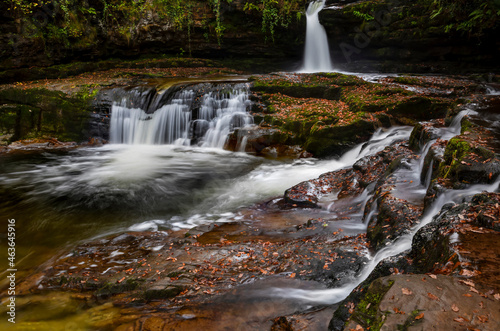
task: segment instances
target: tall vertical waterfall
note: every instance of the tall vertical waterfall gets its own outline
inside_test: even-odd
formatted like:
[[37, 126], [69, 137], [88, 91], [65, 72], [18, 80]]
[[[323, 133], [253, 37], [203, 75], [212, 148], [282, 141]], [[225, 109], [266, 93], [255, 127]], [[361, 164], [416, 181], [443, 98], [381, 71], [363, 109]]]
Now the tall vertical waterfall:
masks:
[[306, 36], [304, 58], [304, 65], [302, 69], [303, 72], [325, 72], [332, 71], [332, 66], [326, 32], [323, 26], [320, 24], [318, 14], [324, 7], [326, 0], [317, 0], [310, 3], [306, 12], [307, 25], [306, 28]]
[[[197, 87], [181, 89], [165, 100], [161, 93], [147, 93], [139, 94], [141, 100], [131, 101], [131, 97], [137, 97], [137, 93], [126, 94], [112, 105], [110, 128], [110, 143], [125, 144], [158, 144], [197, 145], [205, 147], [212, 147], [223, 148], [229, 133], [237, 129], [253, 124], [253, 117], [246, 111], [250, 104], [248, 96], [248, 86], [241, 83], [229, 89], [226, 85], [211, 85], [208, 92], [205, 83], [200, 93]], [[132, 104], [139, 104], [141, 107], [133, 108]], [[156, 109], [150, 109], [152, 104]]]

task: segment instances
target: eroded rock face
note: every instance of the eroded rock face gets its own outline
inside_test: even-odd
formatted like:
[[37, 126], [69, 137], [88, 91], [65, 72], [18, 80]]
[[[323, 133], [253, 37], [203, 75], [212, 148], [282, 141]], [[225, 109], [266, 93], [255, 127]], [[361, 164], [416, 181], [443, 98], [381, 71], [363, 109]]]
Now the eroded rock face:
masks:
[[[441, 21], [429, 20], [432, 10], [426, 3], [420, 3], [404, 0], [386, 0], [384, 1], [359, 1], [354, 4], [347, 5], [343, 2], [331, 1], [337, 8], [323, 11], [319, 13], [320, 21], [326, 29], [335, 63], [353, 71], [406, 72], [437, 72], [442, 71], [462, 73], [475, 67], [480, 63], [494, 65], [494, 59], [499, 55], [499, 49], [494, 40], [498, 27], [483, 34], [481, 38], [484, 42], [482, 46], [473, 45], [472, 40], [463, 40], [458, 31], [447, 31], [445, 27], [448, 23], [441, 15]], [[473, 58], [477, 60], [476, 64], [468, 60]]]
[[[1, 55], [0, 68], [28, 67], [34, 64], [44, 66], [62, 63], [75, 60], [84, 61], [113, 57], [123, 58], [154, 54], [189, 55], [212, 57], [279, 58], [299, 58], [302, 54], [302, 47], [289, 47], [302, 45], [305, 32], [305, 20], [292, 20], [286, 29], [278, 25], [274, 29], [274, 41], [270, 42], [270, 36], [262, 32], [262, 11], [245, 9], [245, 4], [249, 2], [255, 5], [256, 1], [235, 1], [218, 3], [217, 7], [205, 1], [191, 1], [190, 7], [174, 8], [172, 4], [158, 7], [158, 3], [150, 0], [139, 3], [121, 2], [123, 10], [110, 6], [106, 8], [102, 1], [89, 0], [76, 6], [76, 2], [71, 2], [64, 7], [52, 2], [31, 8], [31, 13], [23, 13], [6, 2], [1, 4], [2, 20], [0, 25]], [[224, 30], [218, 37], [214, 29], [218, 14], [220, 28]]]

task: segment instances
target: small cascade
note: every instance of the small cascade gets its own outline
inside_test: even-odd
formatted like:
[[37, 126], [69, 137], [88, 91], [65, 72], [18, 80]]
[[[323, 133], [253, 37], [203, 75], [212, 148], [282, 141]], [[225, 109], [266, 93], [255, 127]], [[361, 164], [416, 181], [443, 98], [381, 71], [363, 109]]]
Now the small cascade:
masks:
[[[153, 96], [152, 93], [142, 93], [147, 100], [138, 99], [138, 93], [131, 94], [131, 98], [124, 96], [112, 105], [110, 128], [110, 142], [117, 144], [156, 144], [195, 145], [206, 147], [224, 148], [228, 134], [238, 128], [246, 127], [253, 124], [253, 117], [246, 111], [251, 103], [248, 97], [248, 85], [239, 83], [229, 90], [226, 85], [211, 85], [209, 90], [205, 84], [200, 89], [195, 86], [182, 89], [174, 93], [170, 91], [164, 91]], [[136, 103], [139, 107], [133, 107]]]
[[[316, 304], [332, 304], [337, 303], [344, 299], [361, 283], [366, 280], [378, 264], [384, 259], [395, 256], [411, 249], [413, 237], [423, 227], [431, 222], [434, 218], [442, 209], [444, 205], [451, 203], [459, 203], [469, 196], [483, 192], [497, 192], [500, 184], [500, 177], [496, 181], [490, 184], [477, 184], [461, 189], [448, 190], [440, 194], [435, 201], [426, 208], [417, 225], [394, 241], [379, 250], [373, 255], [367, 254], [369, 260], [361, 271], [346, 284], [336, 288], [321, 290], [308, 290], [292, 288], [283, 288], [277, 287], [272, 289], [269, 295], [274, 297], [291, 298], [304, 302]], [[476, 112], [468, 109], [459, 113], [453, 120], [449, 127], [440, 129], [440, 136], [444, 139], [449, 140], [460, 133], [460, 124], [463, 117], [467, 115], [476, 114]], [[343, 158], [348, 159], [352, 159], [353, 155], [360, 155], [366, 153], [366, 150], [372, 148], [380, 139], [380, 143], [388, 144], [386, 140], [381, 138], [380, 132], [376, 132], [370, 141], [366, 146], [358, 146], [344, 155]], [[365, 222], [368, 223], [370, 218], [378, 211], [375, 202], [365, 218]], [[413, 173], [420, 174], [422, 166], [418, 161], [411, 164]], [[433, 140], [422, 150], [426, 154], [434, 140]], [[424, 185], [428, 185], [431, 179], [426, 177]], [[389, 131], [388, 136], [396, 134]], [[424, 154], [421, 154], [423, 159]]]
[[232, 92], [228, 97], [211, 93], [204, 95], [200, 112], [200, 117], [199, 121], [205, 121], [201, 124], [207, 128], [201, 147], [212, 147], [223, 148], [228, 134], [236, 128], [242, 128], [253, 124], [253, 118], [249, 116], [246, 110], [249, 102], [247, 93], [242, 93], [239, 91], [236, 93]]
[[304, 58], [304, 65], [302, 69], [303, 72], [327, 72], [332, 71], [332, 66], [326, 32], [324, 28], [319, 21], [318, 13], [324, 8], [325, 0], [315, 0], [310, 3], [306, 12], [307, 25], [306, 28], [306, 36]]

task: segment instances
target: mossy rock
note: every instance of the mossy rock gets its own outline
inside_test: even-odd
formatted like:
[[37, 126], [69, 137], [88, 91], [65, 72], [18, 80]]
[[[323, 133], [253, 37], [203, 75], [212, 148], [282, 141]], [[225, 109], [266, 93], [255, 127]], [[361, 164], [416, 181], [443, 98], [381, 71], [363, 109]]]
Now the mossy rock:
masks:
[[129, 292], [135, 290], [139, 285], [137, 280], [135, 279], [127, 279], [127, 280], [120, 283], [107, 283], [96, 292], [96, 296], [101, 297], [107, 297], [121, 293]]
[[183, 287], [179, 286], [167, 286], [169, 287], [155, 289], [155, 288], [147, 290], [144, 293], [144, 299], [147, 301], [172, 298], [180, 294], [184, 289]]
[[83, 93], [77, 94], [71, 97], [61, 92], [38, 88], [34, 89], [9, 88], [0, 90], [0, 103], [5, 104], [0, 110], [0, 118], [5, 119], [2, 123], [1, 131], [6, 132], [13, 132], [12, 141], [24, 139], [48, 136], [56, 138], [62, 141], [81, 141], [85, 139], [85, 132], [90, 116], [90, 107], [89, 103], [92, 93]]
[[366, 294], [362, 297], [350, 319], [347, 325], [352, 322], [359, 324], [366, 329], [373, 330], [380, 330], [380, 329], [384, 323], [384, 316], [391, 312], [379, 312], [379, 305], [385, 295], [395, 282], [384, 278], [379, 278], [372, 283], [368, 288]]
[[319, 122], [312, 126], [310, 133], [304, 145], [305, 149], [316, 156], [321, 157], [336, 155], [340, 155], [355, 144], [368, 139], [376, 129], [376, 123], [361, 119], [349, 125], [341, 126], [324, 126]]
[[435, 118], [442, 118], [446, 116], [448, 110], [452, 105], [451, 101], [441, 100], [434, 98], [422, 96], [415, 96], [411, 98], [397, 103], [393, 109], [388, 111], [388, 113], [394, 116], [404, 117], [413, 119], [417, 121], [427, 120]]
[[444, 152], [443, 161], [439, 166], [438, 174], [441, 178], [453, 180], [453, 182], [470, 183], [492, 183], [500, 173], [500, 163], [495, 157], [495, 153], [484, 147], [475, 144], [467, 140], [463, 137], [454, 137], [448, 143]]

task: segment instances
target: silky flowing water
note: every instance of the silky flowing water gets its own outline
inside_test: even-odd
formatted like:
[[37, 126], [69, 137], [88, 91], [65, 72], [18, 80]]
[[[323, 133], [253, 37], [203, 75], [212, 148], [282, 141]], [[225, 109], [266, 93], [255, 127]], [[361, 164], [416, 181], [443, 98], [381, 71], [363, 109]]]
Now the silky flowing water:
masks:
[[333, 70], [328, 43], [327, 35], [325, 29], [321, 24], [318, 17], [319, 13], [325, 6], [325, 0], [311, 1], [306, 12], [306, 37], [304, 55], [304, 62], [302, 70], [304, 72], [328, 72]]

